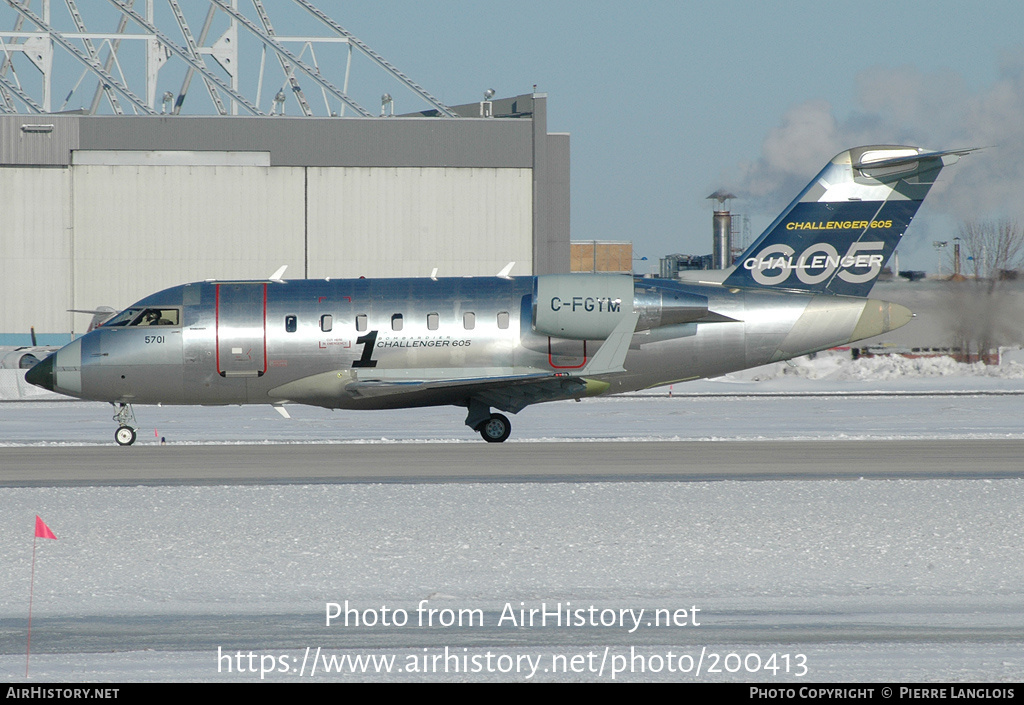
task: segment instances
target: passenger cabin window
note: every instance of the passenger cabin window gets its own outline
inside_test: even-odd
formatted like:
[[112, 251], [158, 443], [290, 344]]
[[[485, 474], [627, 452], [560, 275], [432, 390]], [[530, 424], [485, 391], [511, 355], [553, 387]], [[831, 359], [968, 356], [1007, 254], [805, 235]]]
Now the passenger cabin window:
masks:
[[435, 312], [436, 313], [429, 313], [427, 316], [427, 324], [428, 330], [438, 330], [439, 326], [439, 314]]
[[320, 327], [323, 332], [330, 332], [333, 327], [333, 318], [331, 314], [326, 314], [321, 316], [320, 321]]
[[364, 314], [360, 314], [356, 316], [356, 327], [357, 331], [365, 331], [367, 328], [367, 316]]
[[508, 312], [502, 311], [497, 314], [497, 324], [499, 329], [508, 329], [510, 317]]
[[286, 315], [285, 318], [285, 328], [287, 333], [293, 333], [297, 331], [297, 316], [293, 315]]
[[467, 330], [473, 330], [475, 327], [475, 312], [465, 312], [463, 317], [464, 327]]
[[394, 331], [401, 331], [403, 328], [403, 314], [394, 314], [391, 319], [392, 329]]

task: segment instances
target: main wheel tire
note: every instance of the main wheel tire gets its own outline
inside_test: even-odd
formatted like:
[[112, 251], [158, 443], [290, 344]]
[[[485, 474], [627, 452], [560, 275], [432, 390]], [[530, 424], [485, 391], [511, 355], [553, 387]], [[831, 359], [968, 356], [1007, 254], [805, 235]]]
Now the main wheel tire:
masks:
[[135, 429], [125, 425], [121, 425], [115, 432], [114, 436], [117, 443], [122, 446], [130, 446], [135, 442], [137, 435]]
[[511, 424], [508, 418], [501, 414], [496, 413], [491, 415], [489, 419], [481, 424], [478, 429], [483, 439], [490, 443], [499, 443], [503, 442], [510, 436], [511, 430]]

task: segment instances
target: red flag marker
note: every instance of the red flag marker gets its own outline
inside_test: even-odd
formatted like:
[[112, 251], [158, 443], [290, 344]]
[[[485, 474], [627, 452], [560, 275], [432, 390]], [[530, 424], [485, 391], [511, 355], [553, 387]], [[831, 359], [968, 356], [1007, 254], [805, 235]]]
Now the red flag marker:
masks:
[[28, 622], [28, 634], [26, 652], [26, 679], [29, 674], [29, 664], [31, 637], [32, 606], [34, 591], [34, 572], [36, 543], [36, 539], [40, 538], [57, 540], [57, 538], [41, 518], [37, 514], [36, 518], [34, 539], [33, 544], [32, 567], [30, 587], [30, 598]]
[[41, 518], [37, 514], [36, 518], [35, 533], [35, 537], [39, 538], [52, 539], [56, 540], [57, 538]]

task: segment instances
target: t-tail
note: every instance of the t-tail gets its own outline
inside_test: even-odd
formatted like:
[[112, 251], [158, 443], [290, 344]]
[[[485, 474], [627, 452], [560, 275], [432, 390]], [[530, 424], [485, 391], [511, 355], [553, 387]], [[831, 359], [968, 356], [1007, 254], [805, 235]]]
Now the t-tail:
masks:
[[854, 148], [837, 155], [736, 262], [735, 269], [724, 281], [724, 286], [746, 288], [769, 288], [861, 297], [868, 294], [943, 167], [954, 163], [971, 149], [930, 152], [916, 147], [878, 145]]

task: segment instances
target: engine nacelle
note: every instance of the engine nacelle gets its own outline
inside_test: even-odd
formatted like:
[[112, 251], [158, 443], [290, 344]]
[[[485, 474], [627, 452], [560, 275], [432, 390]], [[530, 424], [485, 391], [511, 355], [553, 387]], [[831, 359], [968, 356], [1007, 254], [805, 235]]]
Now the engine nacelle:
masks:
[[53, 349], [44, 348], [25, 348], [9, 352], [0, 356], [0, 368], [5, 369], [18, 369], [25, 370], [30, 369], [42, 359], [46, 357]]
[[693, 322], [708, 316], [708, 297], [689, 293], [675, 288], [658, 286], [647, 280], [637, 282], [634, 293], [634, 310], [641, 315], [637, 325], [637, 330], [646, 330], [671, 325]]
[[632, 277], [627, 275], [575, 274], [539, 275], [535, 283], [533, 327], [536, 332], [553, 337], [583, 340], [604, 340], [625, 315], [632, 312], [634, 286]]
[[707, 315], [708, 305], [706, 297], [636, 282], [631, 275], [597, 274], [561, 274], [537, 276], [534, 294], [533, 329], [539, 334], [551, 337], [576, 340], [605, 340], [625, 315], [635, 312], [641, 314], [636, 330], [645, 330], [662, 326], [695, 321]]

